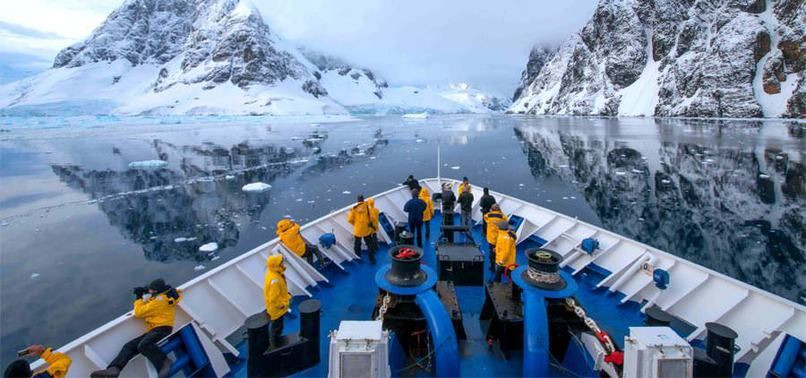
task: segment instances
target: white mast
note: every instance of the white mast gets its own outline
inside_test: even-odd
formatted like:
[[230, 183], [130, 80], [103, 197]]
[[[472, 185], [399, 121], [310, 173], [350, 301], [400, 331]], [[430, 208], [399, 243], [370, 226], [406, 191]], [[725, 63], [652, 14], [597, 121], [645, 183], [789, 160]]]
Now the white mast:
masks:
[[440, 144], [438, 141], [437, 150], [437, 172], [438, 186], [440, 189], [442, 184], [441, 181], [441, 173], [440, 175], [441, 169], [441, 157]]

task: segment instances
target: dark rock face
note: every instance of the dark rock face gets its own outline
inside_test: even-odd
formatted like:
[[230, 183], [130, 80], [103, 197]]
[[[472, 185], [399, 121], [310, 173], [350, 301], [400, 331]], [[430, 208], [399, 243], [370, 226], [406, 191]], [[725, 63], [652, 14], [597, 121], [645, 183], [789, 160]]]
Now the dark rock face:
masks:
[[522, 76], [520, 82], [513, 95], [513, 101], [517, 101], [525, 87], [532, 83], [543, 67], [548, 59], [549, 59], [556, 53], [556, 49], [552, 49], [544, 47], [536, 47], [531, 50], [527, 64], [526, 69], [522, 72]]
[[[800, 82], [806, 66], [805, 36], [806, 10], [801, 0], [783, 0], [775, 2], [770, 13], [775, 21], [767, 21], [765, 0], [601, 0], [589, 22], [548, 60], [541, 63], [538, 74], [529, 73], [534, 60], [531, 55], [523, 79], [533, 78], [529, 83], [521, 83], [510, 111], [519, 113], [554, 114], [637, 115], [715, 117], [752, 117], [775, 116], [803, 117], [800, 101]], [[642, 105], [639, 113], [630, 105], [640, 101], [633, 92], [623, 90], [634, 85], [643, 89], [640, 97], [653, 96], [655, 100]], [[761, 99], [785, 91], [787, 99]], [[768, 105], [770, 101], [782, 103], [776, 106]], [[773, 40], [778, 40], [776, 47], [770, 44]]]
[[[590, 133], [522, 127], [515, 130], [534, 177], [543, 179], [555, 177], [576, 187], [596, 213], [605, 228], [677, 255], [801, 303], [806, 297], [806, 218], [803, 208], [806, 204], [806, 166], [797, 152], [769, 148], [761, 153], [751, 146], [739, 145], [711, 146], [673, 140], [661, 140], [657, 148], [612, 140]], [[682, 126], [657, 120], [659, 128]], [[754, 125], [731, 125], [726, 127], [746, 127], [751, 131]]]

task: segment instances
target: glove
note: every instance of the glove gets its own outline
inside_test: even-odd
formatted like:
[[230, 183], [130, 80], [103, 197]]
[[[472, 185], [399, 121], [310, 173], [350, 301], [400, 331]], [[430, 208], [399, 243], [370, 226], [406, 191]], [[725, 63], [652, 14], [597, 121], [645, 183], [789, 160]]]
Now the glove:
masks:
[[135, 295], [137, 299], [142, 299], [143, 297], [143, 296], [147, 290], [143, 287], [135, 287], [133, 290], [133, 294]]

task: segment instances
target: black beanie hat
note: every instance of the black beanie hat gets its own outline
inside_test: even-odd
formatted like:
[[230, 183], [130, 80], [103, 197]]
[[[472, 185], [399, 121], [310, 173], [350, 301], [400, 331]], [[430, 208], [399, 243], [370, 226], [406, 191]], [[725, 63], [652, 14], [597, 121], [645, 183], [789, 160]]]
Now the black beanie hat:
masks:
[[161, 293], [171, 288], [167, 285], [166, 285], [163, 279], [159, 278], [154, 280], [148, 285], [148, 289], [151, 290]]
[[32, 376], [32, 372], [29, 363], [25, 360], [21, 359], [17, 359], [7, 366], [4, 372], [4, 378], [19, 378], [21, 377], [28, 378]]

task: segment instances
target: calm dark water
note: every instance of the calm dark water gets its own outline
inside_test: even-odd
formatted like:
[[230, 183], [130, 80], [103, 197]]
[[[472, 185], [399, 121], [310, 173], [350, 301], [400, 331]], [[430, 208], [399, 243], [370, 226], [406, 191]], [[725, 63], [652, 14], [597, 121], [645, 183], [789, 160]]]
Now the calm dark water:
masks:
[[[528, 200], [653, 245], [802, 304], [806, 295], [806, 160], [806, 125], [781, 122], [713, 122], [670, 120], [512, 117], [503, 116], [447, 116], [412, 122], [395, 117], [316, 125], [259, 119], [208, 120], [168, 125], [138, 121], [128, 125], [106, 121], [91, 127], [50, 125], [50, 120], [5, 123], [0, 136], [0, 355], [3, 365], [14, 358], [14, 351], [31, 342], [62, 345], [131, 309], [131, 288], [160, 276], [178, 285], [274, 237], [274, 223], [288, 213], [303, 223], [351, 203], [358, 193], [373, 194], [390, 188], [410, 173], [420, 178], [437, 176], [437, 144], [441, 145], [443, 177], [469, 176], [472, 182]], [[240, 187], [260, 180], [274, 187], [264, 195], [245, 195]], [[166, 160], [164, 168], [129, 169], [131, 161]], [[303, 142], [313, 131], [329, 136], [318, 144]], [[217, 242], [220, 248], [213, 254], [198, 251], [202, 243]]]

